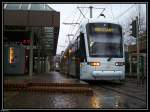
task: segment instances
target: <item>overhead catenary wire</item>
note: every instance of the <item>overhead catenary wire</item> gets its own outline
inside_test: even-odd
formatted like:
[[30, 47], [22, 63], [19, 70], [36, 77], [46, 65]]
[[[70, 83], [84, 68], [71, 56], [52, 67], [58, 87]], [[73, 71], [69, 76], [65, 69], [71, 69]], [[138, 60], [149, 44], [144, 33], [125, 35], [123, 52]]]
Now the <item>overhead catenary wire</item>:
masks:
[[[71, 23], [73, 23], [74, 22], [77, 11], [75, 7], [75, 14], [73, 15], [73, 19]], [[70, 31], [71, 28], [71, 24], [69, 29]]]
[[[70, 27], [68, 27], [69, 28], [69, 31], [67, 29], [68, 33], [67, 32], [65, 33], [66, 36], [68, 34], [71, 32], [72, 34], [73, 30], [75, 31], [75, 27], [79, 25], [76, 24], [73, 26], [70, 25]], [[78, 18], [75, 23], [77, 23], [78, 21], [80, 21], [79, 24], [82, 20], [81, 20], [81, 12]], [[74, 19], [75, 17], [73, 17], [72, 24], [76, 20]], [[73, 37], [72, 39], [69, 40], [72, 41], [75, 38]], [[66, 40], [65, 41], [68, 40], [69, 38], [66, 38]], [[77, 13], [77, 8], [75, 8]], [[82, 18], [83, 19], [83, 18]], [[80, 20], [81, 20], [81, 21]], [[76, 32], [75, 32], [76, 33]], [[65, 48], [66, 49], [66, 48]]]
[[113, 19], [114, 21], [114, 16], [112, 8], [112, 5], [110, 3], [111, 11]]
[[[119, 23], [121, 22], [119, 21], [121, 17], [128, 12], [130, 11], [128, 10], [130, 10], [136, 6], [136, 4], [134, 4], [132, 5], [124, 11], [121, 13], [121, 4], [120, 7], [120, 14], [117, 16], [113, 18], [116, 20], [118, 20], [118, 24]], [[126, 21], [122, 21], [122, 23], [120, 23], [124, 26], [126, 26], [126, 23], [123, 23]], [[125, 25], [123, 25], [123, 24], [124, 24]]]
[[137, 4], [134, 4], [131, 6], [126, 10], [122, 13], [113, 19], [117, 19], [124, 15], [126, 13], [136, 5]]
[[[75, 9], [72, 11], [73, 12], [69, 14], [66, 18], [65, 20], [68, 21], [68, 18], [70, 18], [70, 14], [73, 15], [75, 13]], [[66, 31], [67, 33], [67, 30]]]
[[[69, 20], [72, 15], [75, 16], [75, 13], [77, 13], [75, 12], [76, 11], [74, 7], [73, 11], [70, 14], [68, 14], [68, 16], [66, 18], [65, 21]], [[61, 45], [58, 45], [59, 48], [63, 48], [64, 50], [68, 46], [65, 44], [65, 46], [62, 47]], [[66, 34], [68, 32], [68, 29], [69, 27], [67, 27], [64, 30], [65, 33], [64, 34]], [[66, 43], [66, 40], [67, 40], [66, 36], [63, 36], [64, 39], [63, 40], [64, 40], [64, 43]], [[74, 15], [73, 14], [74, 14]]]
[[[73, 11], [73, 13], [71, 13], [73, 16], [74, 19], [74, 15], [75, 17], [77, 10], [76, 12], [76, 7]], [[69, 30], [70, 30], [70, 26], [66, 28], [66, 30], [64, 34], [66, 35]], [[70, 14], [67, 19], [64, 20], [67, 20], [69, 18], [71, 18]], [[64, 37], [66, 38], [65, 41], [65, 43], [67, 39], [68, 40], [66, 36]], [[74, 20], [73, 18], [72, 23]]]
[[[76, 31], [76, 28], [79, 26], [79, 24], [76, 24], [74, 25], [70, 28], [70, 32], [68, 32], [68, 34], [73, 34], [73, 31]], [[78, 18], [77, 18], [75, 23], [80, 23], [80, 22], [78, 22], [81, 19], [81, 17], [84, 18], [82, 17], [80, 12]], [[74, 37], [72, 39], [70, 39], [71, 41], [74, 39]], [[75, 32], [75, 33], [77, 33]], [[70, 38], [70, 37], [69, 37]]]
[[[77, 31], [78, 33], [79, 27], [76, 31], [74, 36], [72, 40], [76, 37]], [[85, 18], [82, 17], [81, 21], [80, 22], [80, 26], [82, 22]], [[86, 14], [88, 11], [88, 9], [86, 9]]]
[[[73, 26], [72, 29], [73, 30], [70, 30], [71, 35], [73, 31], [76, 26], [79, 26], [77, 24]], [[81, 13], [80, 13], [78, 18], [75, 23], [76, 23], [80, 20], [81, 16]]]
[[[132, 20], [136, 19], [135, 18], [135, 15], [139, 16], [138, 15], [140, 14], [138, 14], [140, 10], [139, 10], [138, 6], [141, 4], [137, 5], [139, 4], [134, 4], [131, 6], [117, 17], [119, 21], [119, 18], [125, 14], [125, 13], [130, 12], [128, 11], [134, 8], [135, 8], [136, 12], [135, 12], [133, 16], [133, 14], [128, 16], [130, 17], [129, 18]], [[131, 25], [125, 26], [127, 25], [122, 25], [127, 27], [124, 29], [126, 29]], [[130, 23], [131, 21], [130, 20], [126, 23]], [[121, 7], [120, 6], [120, 8], [121, 8]], [[139, 18], [138, 17], [138, 19], [139, 19]], [[122, 24], [123, 24], [123, 23], [122, 22]], [[124, 22], [124, 24], [125, 24], [125, 23]], [[140, 25], [139, 24], [139, 26], [140, 26]], [[139, 29], [140, 31], [140, 28]]]
[[[73, 41], [75, 39], [76, 35], [79, 30], [80, 27], [79, 26], [75, 33], [71, 41]], [[86, 18], [82, 17], [79, 23], [80, 23], [81, 26], [82, 21]], [[88, 11], [88, 10], [87, 8], [85, 13], [89, 12]]]
[[[82, 13], [83, 11], [79, 10], [80, 11], [80, 14], [78, 18], [75, 23], [77, 23], [80, 19], [81, 18], [81, 14], [83, 15], [82, 20], [80, 22], [85, 18], [87, 18], [85, 17], [86, 13], [84, 14]], [[70, 33], [72, 34], [73, 31], [76, 31], [74, 30], [76, 26], [77, 27], [78, 25], [77, 24], [73, 26], [70, 26], [69, 30], [70, 32], [68, 32], [68, 35]], [[73, 21], [72, 21], [73, 24], [74, 18], [73, 18]], [[87, 9], [87, 11], [86, 12], [89, 10]], [[79, 7], [77, 7], [79, 9]], [[87, 7], [88, 8], [88, 7]], [[99, 9], [99, 8], [98, 8]], [[72, 40], [73, 40], [73, 39]]]
[[[73, 25], [72, 28], [71, 30], [70, 28], [70, 33], [72, 33], [74, 29], [77, 25], [77, 24]], [[76, 21], [76, 23], [78, 22], [81, 16], [81, 13]]]
[[[82, 17], [82, 20], [78, 23], [80, 23], [84, 20], [83, 19], [86, 19], [85, 17], [88, 15], [86, 15], [89, 9], [88, 8], [90, 7], [85, 7], [86, 9], [86, 14], [85, 12], [84, 17]], [[71, 41], [75, 38], [77, 33], [79, 29], [79, 27], [76, 32], [75, 33], [75, 34], [72, 39]], [[101, 13], [104, 13], [102, 12], [106, 9], [104, 8], [94, 8], [97, 9], [103, 9]], [[77, 21], [79, 20], [78, 18]], [[80, 12], [81, 12], [81, 11], [80, 10]], [[81, 13], [80, 14], [81, 16]], [[83, 13], [82, 14], [83, 16]], [[73, 29], [74, 29], [74, 28], [73, 27]]]
[[[122, 16], [127, 12], [134, 7], [135, 4], [134, 4], [126, 10], [118, 16], [116, 17], [114, 17], [114, 15], [112, 11], [112, 4], [111, 7], [111, 11], [113, 18], [114, 19], [118, 18]], [[69, 33], [68, 34], [73, 32], [73, 30], [74, 32], [77, 25], [72, 25], [74, 26], [71, 25], [67, 28], [70, 28], [67, 30], [70, 30], [65, 33], [67, 34], [67, 32]], [[75, 13], [74, 12], [72, 23], [75, 21], [75, 16], [77, 12], [77, 9]], [[76, 18], [77, 23], [80, 19], [81, 14], [81, 12], [79, 16], [77, 20]], [[76, 37], [71, 38], [73, 39], [69, 39], [72, 40]], [[68, 40], [68, 38], [65, 39]], [[95, 8], [98, 9], [100, 8]], [[84, 19], [83, 17], [82, 19]], [[86, 14], [87, 14], [87, 13], [86, 12]], [[85, 15], [85, 14], [84, 13], [84, 15]]]

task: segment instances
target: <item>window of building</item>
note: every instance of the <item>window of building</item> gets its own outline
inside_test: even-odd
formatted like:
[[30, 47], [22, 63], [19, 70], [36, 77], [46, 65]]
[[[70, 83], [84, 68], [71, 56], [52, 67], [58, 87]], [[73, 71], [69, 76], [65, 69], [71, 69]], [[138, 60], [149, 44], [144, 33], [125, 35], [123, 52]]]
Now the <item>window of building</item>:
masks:
[[9, 50], [9, 63], [12, 64], [15, 62], [15, 56], [14, 47], [10, 47]]

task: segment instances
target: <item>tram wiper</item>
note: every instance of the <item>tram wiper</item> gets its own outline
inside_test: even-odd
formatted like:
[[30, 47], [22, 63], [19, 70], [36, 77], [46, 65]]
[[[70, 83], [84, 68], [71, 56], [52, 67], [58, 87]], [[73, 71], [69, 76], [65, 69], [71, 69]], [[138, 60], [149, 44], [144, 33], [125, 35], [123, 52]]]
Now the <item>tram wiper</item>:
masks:
[[106, 60], [109, 61], [112, 59], [112, 56], [108, 56], [110, 57]]

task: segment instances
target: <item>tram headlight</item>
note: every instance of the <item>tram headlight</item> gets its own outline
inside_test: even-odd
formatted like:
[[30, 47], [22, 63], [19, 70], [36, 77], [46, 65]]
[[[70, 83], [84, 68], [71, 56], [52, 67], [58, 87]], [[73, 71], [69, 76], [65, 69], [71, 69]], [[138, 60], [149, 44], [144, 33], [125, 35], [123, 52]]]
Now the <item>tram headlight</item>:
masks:
[[116, 62], [115, 65], [118, 66], [123, 66], [124, 64], [124, 62]]
[[90, 62], [90, 65], [93, 66], [100, 66], [100, 62]]
[[117, 67], [119, 65], [117, 61], [115, 64]]

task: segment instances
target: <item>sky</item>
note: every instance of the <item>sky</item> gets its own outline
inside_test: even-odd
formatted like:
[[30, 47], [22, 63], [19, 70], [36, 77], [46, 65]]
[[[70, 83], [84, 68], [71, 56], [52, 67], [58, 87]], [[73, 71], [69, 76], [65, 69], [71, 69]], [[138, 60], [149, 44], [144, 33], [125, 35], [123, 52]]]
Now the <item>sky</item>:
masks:
[[[69, 40], [67, 35], [70, 34], [75, 34], [77, 30], [79, 27], [79, 25], [66, 25], [62, 23], [73, 23], [80, 22], [84, 21], [84, 19], [82, 15], [78, 9], [76, 8], [79, 7], [87, 7], [92, 6], [95, 8], [105, 8], [104, 15], [105, 13], [106, 18], [102, 17], [99, 17], [99, 19], [103, 19], [112, 20], [116, 21], [123, 26], [127, 26], [127, 23], [133, 20], [136, 14], [137, 16], [138, 14], [138, 8], [139, 8], [137, 4], [49, 4], [50, 7], [59, 12], [60, 12], [60, 28], [59, 35], [58, 39], [57, 50], [56, 54], [60, 54], [62, 52], [60, 51], [65, 51], [65, 49], [68, 45], [69, 44]], [[85, 16], [87, 18], [89, 18], [90, 13], [89, 8], [80, 8], [82, 12]], [[102, 9], [93, 9], [93, 18], [97, 18], [97, 16], [101, 13]], [[142, 10], [142, 14], [144, 11], [144, 16], [146, 16], [146, 6], [147, 5], [144, 4], [140, 5], [140, 7]], [[70, 36], [70, 40], [72, 40], [73, 37]]]

